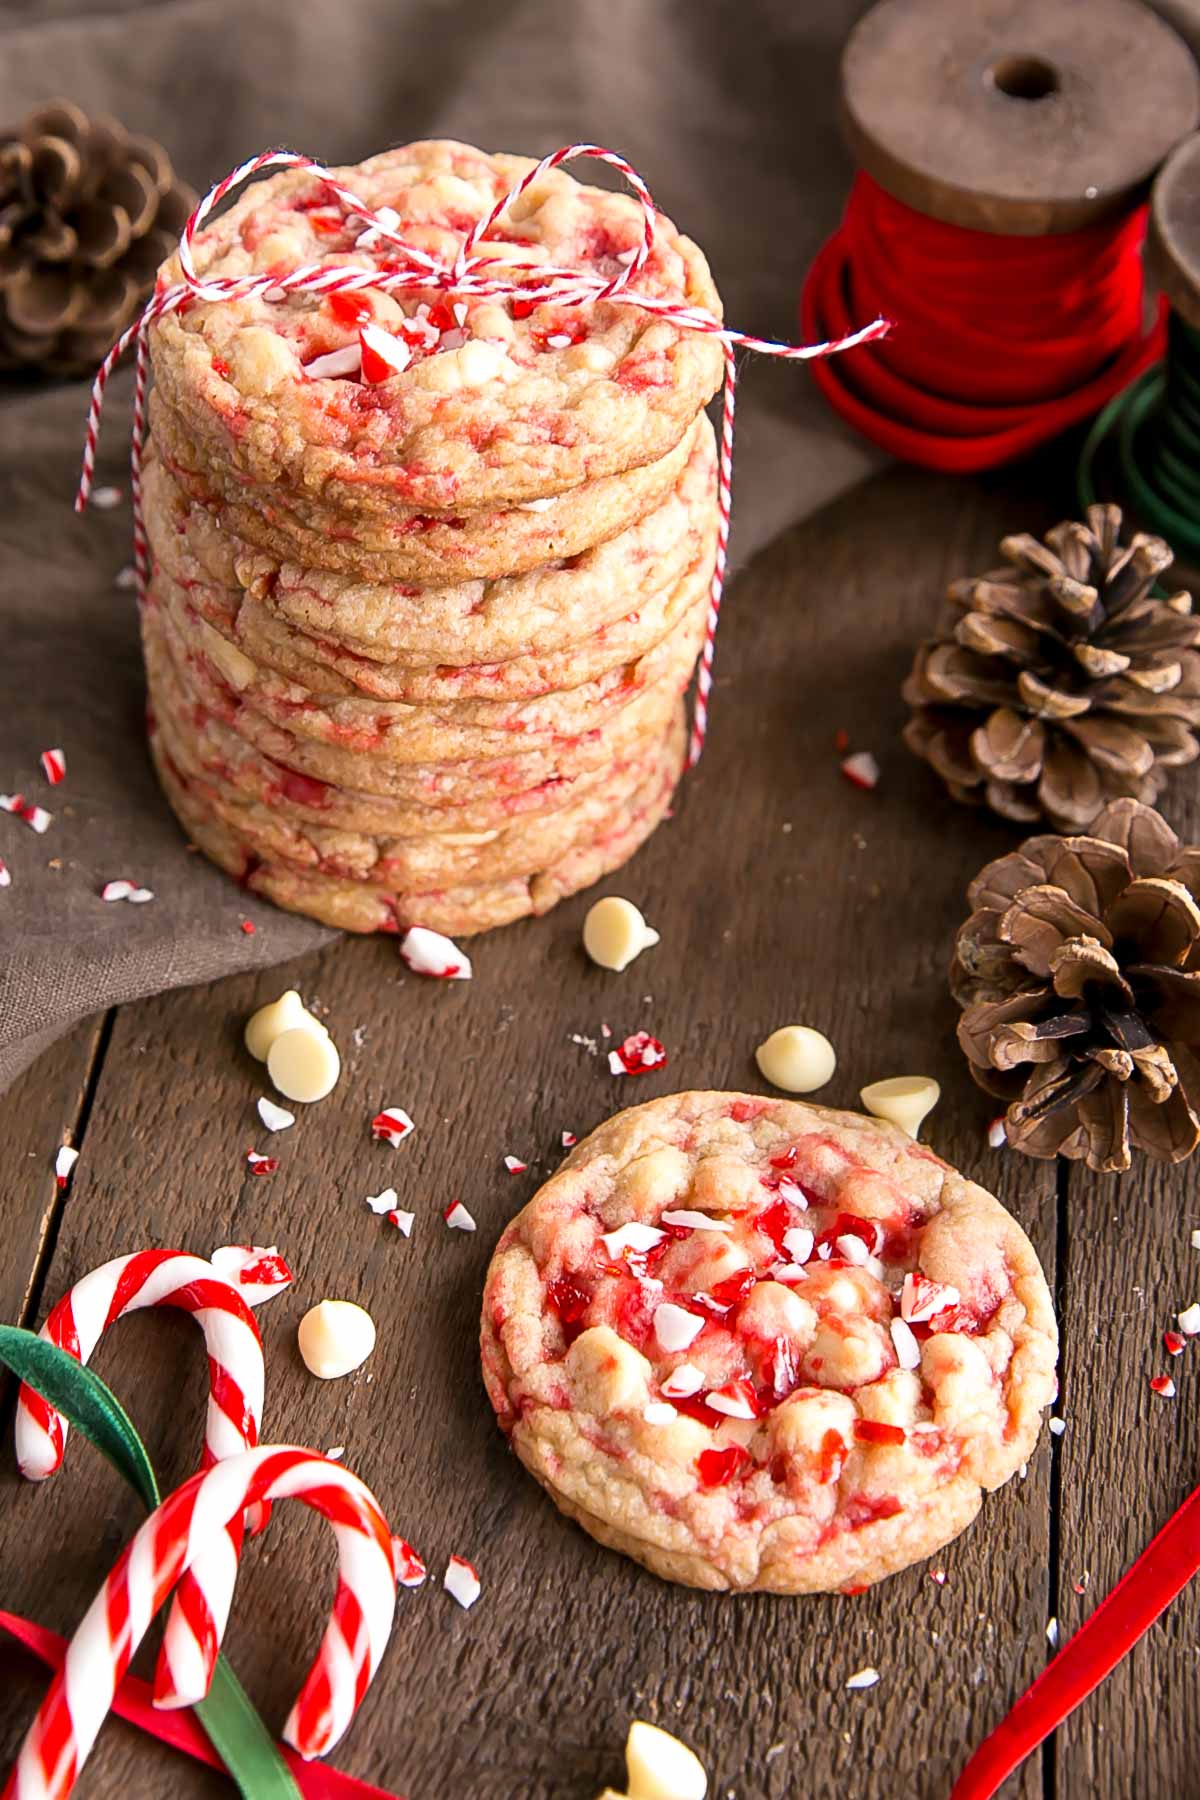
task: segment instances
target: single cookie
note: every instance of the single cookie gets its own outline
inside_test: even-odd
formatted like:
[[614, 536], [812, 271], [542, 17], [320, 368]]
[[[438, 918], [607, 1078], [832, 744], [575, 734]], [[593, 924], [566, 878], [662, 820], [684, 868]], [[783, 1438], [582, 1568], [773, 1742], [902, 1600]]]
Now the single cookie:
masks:
[[461, 583], [454, 588], [397, 590], [270, 562], [227, 535], [204, 509], [191, 504], [156, 459], [145, 472], [144, 518], [157, 571], [185, 589], [192, 606], [257, 665], [327, 694], [427, 703], [468, 698], [529, 698], [582, 685], [640, 656], [661, 641], [710, 587], [716, 538], [715, 457], [711, 429], [704, 420], [704, 431], [672, 496], [647, 521], [570, 563], [502, 581]]
[[666, 815], [683, 763], [686, 735], [681, 707], [674, 730], [655, 773], [593, 840], [576, 844], [550, 866], [511, 879], [405, 895], [364, 881], [344, 880], [264, 860], [210, 811], [166, 753], [156, 732], [151, 733], [151, 751], [162, 787], [175, 814], [195, 846], [249, 889], [288, 910], [303, 913], [325, 924], [350, 931], [396, 933], [418, 924], [459, 938], [547, 912], [562, 899], [590, 885], [628, 861]]
[[[238, 471], [252, 488], [317, 495], [351, 521], [387, 515], [398, 505], [430, 512], [514, 505], [652, 462], [675, 446], [723, 379], [723, 348], [712, 334], [677, 326], [630, 304], [607, 302], [577, 306], [411, 291], [395, 297], [371, 288], [353, 296], [296, 294], [276, 304], [261, 297], [188, 306], [155, 320], [149, 339], [156, 383], [208, 460]], [[324, 183], [306, 172], [288, 172], [253, 187], [195, 240], [195, 263], [202, 278], [272, 273], [305, 265], [394, 269], [398, 252], [388, 241], [365, 242], [362, 220], [343, 212]], [[534, 164], [452, 142], [424, 142], [392, 150], [335, 174], [370, 206], [393, 208], [405, 243], [451, 265], [470, 230]], [[632, 197], [588, 187], [559, 169], [544, 176], [507, 209], [485, 242], [497, 270], [520, 286], [537, 286], [539, 269], [576, 269], [607, 281], [620, 274], [642, 238], [642, 210]], [[659, 214], [650, 255], [636, 278], [637, 293], [719, 315], [720, 302], [701, 252]], [[409, 366], [381, 381], [323, 373], [320, 358], [356, 347], [366, 319], [405, 342]], [[176, 284], [182, 273], [175, 257], [160, 271], [160, 283]]]
[[579, 1145], [501, 1236], [486, 1279], [480, 1334], [484, 1379], [498, 1419], [520, 1457], [563, 1511], [595, 1537], [669, 1579], [703, 1587], [805, 1592], [858, 1589], [933, 1553], [971, 1522], [984, 1491], [1004, 1484], [1029, 1456], [1055, 1385], [1057, 1331], [1045, 1280], [1027, 1237], [998, 1201], [895, 1128], [857, 1115], [749, 1095], [689, 1092], [619, 1113]]
[[314, 496], [287, 496], [277, 490], [256, 490], [248, 500], [245, 482], [219, 462], [209, 462], [156, 389], [150, 394], [149, 413], [156, 453], [191, 500], [209, 510], [224, 529], [280, 562], [293, 562], [306, 569], [338, 572], [369, 583], [441, 584], [504, 577], [571, 558], [628, 529], [663, 503], [676, 485], [704, 421], [699, 418], [675, 446], [662, 457], [625, 472], [581, 484], [562, 493], [504, 508], [436, 514], [397, 505], [377, 518], [348, 521], [337, 509]]

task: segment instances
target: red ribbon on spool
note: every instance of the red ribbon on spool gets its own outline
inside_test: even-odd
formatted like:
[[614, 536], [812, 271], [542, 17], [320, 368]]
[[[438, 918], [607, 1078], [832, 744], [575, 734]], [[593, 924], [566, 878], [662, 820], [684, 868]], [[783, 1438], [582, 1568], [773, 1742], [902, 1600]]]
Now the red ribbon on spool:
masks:
[[801, 315], [806, 336], [841, 336], [852, 316], [877, 311], [895, 322], [889, 338], [861, 350], [853, 369], [815, 363], [812, 372], [834, 408], [861, 433], [904, 460], [955, 473], [979, 471], [1013, 459], [1089, 417], [1163, 352], [1165, 323], [1162, 307], [1149, 330], [1143, 330], [1142, 246], [1147, 209], [1070, 232], [1039, 237], [1000, 235], [935, 220], [896, 200], [866, 173], [857, 174], [841, 226], [818, 254], [802, 292]]

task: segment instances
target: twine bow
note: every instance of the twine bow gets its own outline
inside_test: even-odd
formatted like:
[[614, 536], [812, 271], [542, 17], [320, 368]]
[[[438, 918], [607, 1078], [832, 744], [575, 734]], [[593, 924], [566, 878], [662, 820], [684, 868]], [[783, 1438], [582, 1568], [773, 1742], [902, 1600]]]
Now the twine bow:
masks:
[[[131, 345], [136, 345], [131, 457], [135, 565], [139, 597], [144, 598], [148, 569], [141, 480], [148, 373], [148, 326], [193, 302], [217, 303], [254, 297], [278, 304], [294, 293], [334, 294], [371, 288], [390, 293], [433, 290], [536, 304], [552, 301], [564, 306], [606, 303], [632, 306], [678, 327], [717, 336], [723, 347], [725, 366], [718, 472], [718, 534], [705, 635], [700, 661], [687, 766], [698, 763], [706, 736], [716, 633], [727, 565], [738, 348], [795, 362], [818, 359], [880, 339], [891, 327], [883, 317], [844, 337], [810, 345], [792, 345], [737, 331], [703, 309], [639, 292], [635, 284], [654, 243], [657, 215], [649, 188], [625, 157], [597, 145], [574, 142], [541, 159], [468, 233], [452, 263], [443, 263], [405, 242], [393, 214], [375, 211], [325, 167], [297, 152], [266, 151], [236, 167], [204, 197], [184, 226], [178, 253], [183, 280], [157, 293], [107, 353], [93, 383], [75, 510], [82, 513], [91, 493], [105, 391], [113, 371]], [[266, 169], [301, 169], [320, 179], [349, 216], [388, 245], [401, 267], [389, 270], [309, 263], [283, 274], [200, 277], [194, 259], [195, 236], [213, 211], [234, 189]], [[547, 172], [576, 157], [594, 158], [618, 170], [632, 189], [642, 212], [642, 238], [630, 260], [610, 279], [579, 270], [506, 260], [505, 269], [534, 276], [523, 284], [495, 275], [495, 263], [478, 252], [482, 241], [510, 205]]]

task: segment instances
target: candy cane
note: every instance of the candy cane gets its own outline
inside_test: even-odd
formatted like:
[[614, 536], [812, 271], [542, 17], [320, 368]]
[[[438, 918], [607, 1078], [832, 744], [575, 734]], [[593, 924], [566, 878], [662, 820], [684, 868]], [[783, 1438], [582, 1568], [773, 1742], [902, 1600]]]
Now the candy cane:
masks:
[[[733, 428], [737, 375], [734, 353], [738, 348], [795, 362], [823, 358], [876, 340], [887, 334], [891, 324], [881, 317], [845, 337], [811, 345], [794, 345], [739, 332], [702, 309], [637, 291], [635, 280], [649, 258], [658, 218], [648, 185], [625, 158], [596, 144], [574, 143], [557, 149], [529, 170], [468, 233], [453, 262], [444, 264], [405, 242], [398, 227], [381, 217], [325, 166], [288, 150], [264, 152], [242, 163], [207, 193], [184, 226], [178, 253], [183, 280], [158, 292], [105, 356], [93, 383], [75, 509], [83, 511], [91, 494], [105, 393], [113, 370], [131, 345], [137, 345], [131, 461], [135, 564], [140, 597], [144, 600], [148, 563], [141, 499], [141, 474], [144, 440], [148, 329], [154, 321], [197, 300], [207, 303], [258, 297], [275, 304], [295, 293], [355, 292], [367, 288], [389, 292], [439, 290], [534, 304], [552, 300], [562, 305], [607, 303], [632, 306], [682, 328], [716, 336], [726, 349], [718, 485], [718, 558], [713, 580], [688, 756], [689, 768], [700, 760], [706, 736], [716, 630], [721, 606], [732, 500]], [[386, 242], [398, 266], [387, 269], [308, 264], [289, 271], [202, 279], [194, 264], [195, 237], [211, 213], [235, 188], [267, 169], [304, 171], [320, 180], [349, 215]], [[579, 270], [508, 261], [507, 271], [532, 278], [520, 285], [505, 276], [478, 246], [511, 203], [549, 170], [577, 157], [598, 159], [617, 169], [633, 189], [642, 213], [642, 236], [631, 262], [610, 279]]]
[[[174, 1250], [146, 1250], [112, 1260], [79, 1280], [49, 1314], [40, 1335], [86, 1365], [104, 1331], [119, 1317], [148, 1307], [167, 1306], [190, 1312], [203, 1330], [208, 1353], [209, 1390], [202, 1469], [257, 1445], [263, 1403], [264, 1371], [261, 1338], [244, 1297], [204, 1259]], [[243, 1534], [240, 1515], [186, 1580], [172, 1608], [155, 1677], [155, 1703], [166, 1708], [190, 1705], [208, 1689], [214, 1637], [218, 1640], [229, 1610]], [[44, 1480], [62, 1465], [68, 1422], [36, 1391], [23, 1383], [17, 1400], [16, 1447], [20, 1470], [29, 1480]], [[248, 1522], [255, 1532], [266, 1523], [267, 1510], [256, 1510]]]
[[342, 1465], [304, 1448], [270, 1446], [243, 1452], [191, 1478], [157, 1508], [126, 1548], [78, 1628], [24, 1742], [4, 1792], [4, 1800], [66, 1800], [140, 1642], [173, 1586], [223, 1538], [249, 1507], [296, 1497], [328, 1518], [337, 1542], [339, 1581], [332, 1612], [317, 1655], [285, 1726], [284, 1737], [306, 1760], [327, 1753], [343, 1736], [375, 1673], [393, 1623], [396, 1582], [390, 1527], [369, 1489]]

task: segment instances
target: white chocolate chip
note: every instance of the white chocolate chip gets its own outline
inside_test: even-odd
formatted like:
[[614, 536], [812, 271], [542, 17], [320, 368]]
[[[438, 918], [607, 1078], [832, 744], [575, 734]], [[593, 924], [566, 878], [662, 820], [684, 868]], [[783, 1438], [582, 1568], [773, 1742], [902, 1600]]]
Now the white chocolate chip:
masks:
[[305, 1314], [298, 1327], [298, 1344], [301, 1356], [310, 1373], [321, 1379], [335, 1379], [350, 1373], [367, 1359], [375, 1347], [376, 1331], [372, 1317], [360, 1306], [349, 1301], [323, 1300]]
[[773, 1032], [756, 1050], [756, 1062], [763, 1077], [772, 1085], [787, 1092], [806, 1093], [815, 1091], [828, 1083], [836, 1070], [836, 1055], [830, 1042], [823, 1034], [811, 1027], [800, 1025], [787, 1025]]
[[660, 1728], [641, 1720], [634, 1720], [630, 1727], [626, 1744], [627, 1783], [629, 1800], [704, 1800], [707, 1793], [707, 1777], [703, 1766], [693, 1752], [677, 1739]]
[[273, 1086], [288, 1099], [303, 1103], [312, 1103], [328, 1095], [339, 1080], [341, 1066], [338, 1051], [327, 1033], [317, 1034], [306, 1026], [282, 1032], [271, 1044], [267, 1057], [267, 1070]]
[[909, 1076], [885, 1079], [862, 1088], [860, 1095], [861, 1103], [871, 1115], [897, 1125], [915, 1140], [923, 1121], [938, 1102], [941, 1088], [933, 1078], [922, 1076]]
[[304, 1005], [297, 990], [287, 990], [274, 1001], [260, 1008], [252, 1014], [245, 1028], [244, 1039], [247, 1050], [257, 1060], [265, 1062], [272, 1042], [283, 1032], [303, 1028], [320, 1035], [328, 1035], [325, 1027]]
[[659, 934], [647, 925], [639, 909], [626, 899], [616, 896], [609, 896], [596, 901], [589, 910], [584, 922], [583, 943], [586, 952], [593, 962], [606, 969], [621, 972], [644, 950], [659, 942]]

